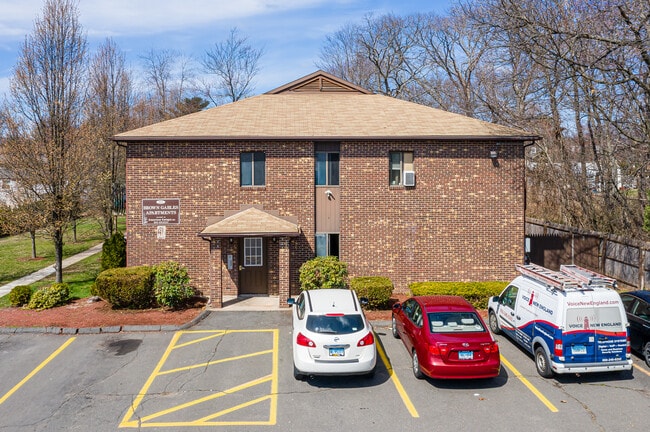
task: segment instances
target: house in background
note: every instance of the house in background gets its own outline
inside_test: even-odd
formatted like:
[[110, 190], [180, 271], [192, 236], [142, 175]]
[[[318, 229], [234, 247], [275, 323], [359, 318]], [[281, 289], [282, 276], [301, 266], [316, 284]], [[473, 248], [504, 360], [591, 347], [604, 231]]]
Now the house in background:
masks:
[[539, 138], [517, 130], [369, 92], [321, 70], [264, 94], [120, 134], [113, 138], [127, 148], [127, 264], [131, 266], [174, 260], [187, 266], [194, 285], [210, 298], [212, 307], [221, 307], [224, 296], [277, 295], [282, 306], [287, 297], [299, 293], [299, 267], [306, 261], [318, 255], [335, 255], [347, 264], [350, 276], [386, 276], [392, 280], [397, 291], [407, 292], [409, 283], [417, 281], [510, 280], [515, 274], [514, 264], [524, 259], [524, 213], [525, 207], [524, 146]]

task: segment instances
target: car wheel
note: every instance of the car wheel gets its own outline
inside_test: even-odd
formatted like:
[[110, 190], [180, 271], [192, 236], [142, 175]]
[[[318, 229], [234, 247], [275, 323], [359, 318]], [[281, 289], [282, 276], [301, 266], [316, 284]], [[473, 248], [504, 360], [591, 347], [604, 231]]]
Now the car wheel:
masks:
[[299, 371], [294, 364], [293, 369], [294, 378], [297, 380], [302, 381], [306, 380], [306, 376]]
[[498, 319], [495, 312], [491, 310], [490, 309], [488, 320], [490, 329], [493, 334], [498, 335], [502, 333], [499, 327], [498, 320]]
[[646, 342], [646, 343], [643, 348], [643, 355], [645, 362], [648, 367], [650, 367], [650, 342]]
[[540, 376], [547, 378], [551, 378], [553, 375], [548, 357], [544, 348], [538, 347], [535, 351], [535, 361], [537, 370]]
[[414, 349], [413, 351], [412, 360], [412, 368], [414, 376], [418, 379], [422, 379], [424, 376], [421, 370], [417, 353]]
[[400, 336], [397, 329], [396, 319], [394, 315], [392, 317], [392, 333], [393, 337], [399, 339], [400, 337]]

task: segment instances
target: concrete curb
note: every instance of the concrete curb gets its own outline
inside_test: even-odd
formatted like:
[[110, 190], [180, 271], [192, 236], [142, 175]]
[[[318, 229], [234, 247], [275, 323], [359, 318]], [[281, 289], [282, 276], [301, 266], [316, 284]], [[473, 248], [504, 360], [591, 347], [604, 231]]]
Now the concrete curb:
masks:
[[73, 328], [59, 327], [0, 327], [0, 334], [19, 334], [21, 333], [34, 334], [73, 335], [100, 334], [115, 333], [138, 332], [144, 332], [175, 331], [184, 330], [192, 327], [207, 317], [212, 311], [205, 309], [196, 317], [187, 323], [179, 325], [133, 325], [94, 327]]

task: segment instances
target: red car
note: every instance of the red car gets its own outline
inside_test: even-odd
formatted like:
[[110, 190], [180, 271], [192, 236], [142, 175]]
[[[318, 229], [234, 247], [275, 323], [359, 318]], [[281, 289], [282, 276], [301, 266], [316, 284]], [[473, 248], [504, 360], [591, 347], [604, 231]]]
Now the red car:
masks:
[[395, 338], [401, 338], [406, 348], [412, 357], [412, 367], [414, 375], [420, 379], [425, 375], [431, 378], [462, 379], [493, 378], [500, 374], [500, 357], [499, 348], [484, 322], [473, 306], [464, 298], [457, 296], [415, 296], [393, 306], [392, 315], [392, 333]]

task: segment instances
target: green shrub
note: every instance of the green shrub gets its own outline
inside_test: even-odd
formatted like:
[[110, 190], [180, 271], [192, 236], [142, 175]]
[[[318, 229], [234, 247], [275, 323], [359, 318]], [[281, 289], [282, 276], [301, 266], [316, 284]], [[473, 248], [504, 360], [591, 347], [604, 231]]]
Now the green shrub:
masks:
[[393, 284], [389, 278], [383, 277], [357, 277], [350, 280], [350, 289], [356, 291], [358, 297], [366, 297], [368, 300], [367, 308], [372, 309], [384, 309], [388, 308], [390, 299], [394, 288]]
[[155, 297], [159, 305], [175, 308], [181, 305], [194, 296], [194, 291], [190, 284], [190, 279], [188, 275], [186, 267], [174, 261], [169, 261], [155, 266], [155, 276], [154, 291]]
[[497, 281], [487, 281], [485, 282], [421, 282], [411, 283], [409, 287], [413, 295], [456, 295], [464, 297], [467, 300], [477, 309], [485, 309], [489, 298], [499, 294], [507, 286], [507, 282]]
[[11, 306], [20, 307], [28, 304], [31, 298], [32, 294], [32, 290], [30, 286], [22, 285], [18, 285], [11, 290], [9, 294], [9, 299]]
[[302, 290], [318, 289], [323, 288], [347, 288], [347, 265], [333, 256], [327, 256], [325, 257], [317, 257], [303, 263], [299, 270], [300, 274], [299, 278]]
[[101, 264], [101, 271], [113, 268], [124, 267], [126, 266], [126, 241], [122, 233], [116, 232], [109, 239], [105, 241], [102, 247]]
[[51, 308], [65, 304], [69, 298], [69, 287], [67, 283], [56, 283], [48, 287], [41, 288], [33, 293], [27, 307], [30, 309], [35, 309], [39, 310]]
[[120, 309], [142, 309], [151, 307], [154, 303], [153, 287], [154, 279], [154, 269], [149, 266], [137, 266], [139, 267], [115, 268], [106, 270], [100, 273], [96, 278], [95, 283], [91, 292], [105, 300], [115, 308]]

